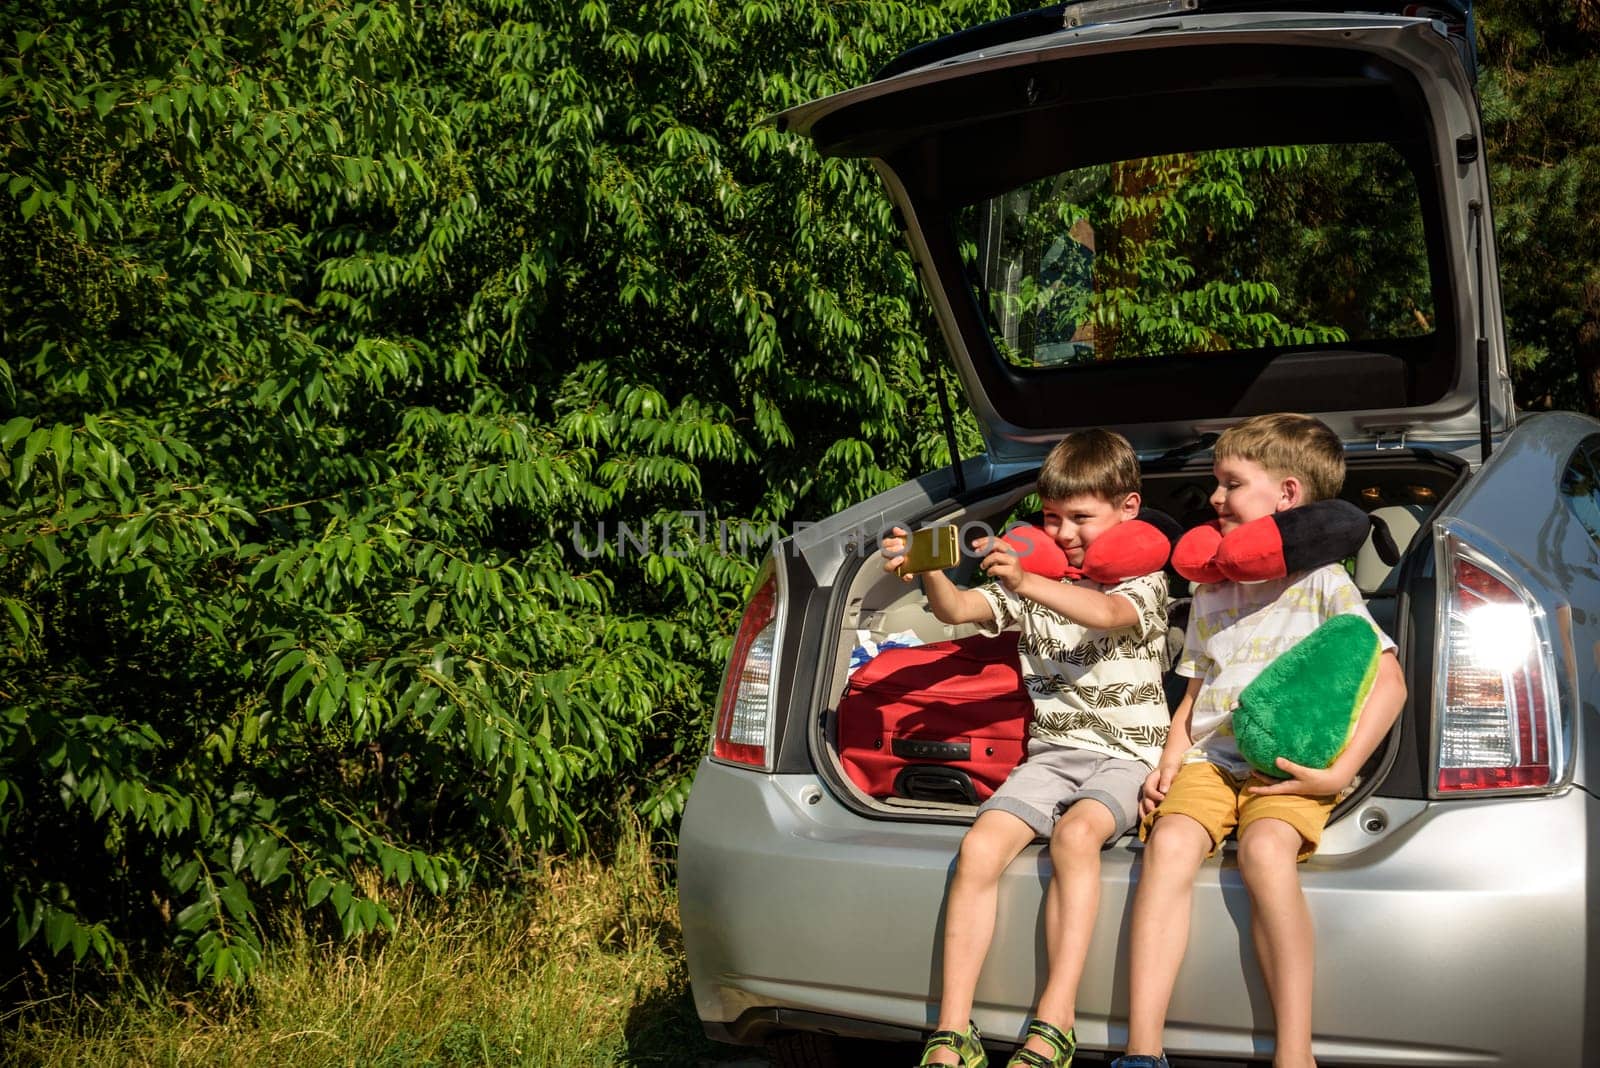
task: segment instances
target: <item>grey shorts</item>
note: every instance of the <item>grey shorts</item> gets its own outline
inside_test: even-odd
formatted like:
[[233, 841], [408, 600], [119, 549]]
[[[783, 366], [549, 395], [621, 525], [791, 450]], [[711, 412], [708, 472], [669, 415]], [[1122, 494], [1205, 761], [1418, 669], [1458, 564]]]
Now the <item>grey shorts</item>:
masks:
[[1151, 767], [1142, 762], [1029, 739], [1025, 759], [1017, 765], [999, 789], [979, 807], [979, 814], [990, 809], [1007, 812], [1020, 819], [1039, 835], [1048, 838], [1061, 815], [1075, 802], [1089, 797], [1103, 804], [1112, 814], [1117, 827], [1107, 841], [1114, 840], [1133, 828], [1137, 821], [1139, 794]]

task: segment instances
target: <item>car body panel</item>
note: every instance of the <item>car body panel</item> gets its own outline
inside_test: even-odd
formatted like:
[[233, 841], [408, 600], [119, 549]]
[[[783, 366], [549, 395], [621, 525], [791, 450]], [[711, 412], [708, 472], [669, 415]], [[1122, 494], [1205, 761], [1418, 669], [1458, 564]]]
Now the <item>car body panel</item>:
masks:
[[[1581, 1065], [1588, 997], [1582, 980], [1585, 952], [1595, 939], [1585, 888], [1600, 839], [1600, 802], [1581, 789], [1552, 797], [1392, 806], [1401, 815], [1376, 846], [1308, 861], [1301, 873], [1319, 938], [1316, 1048], [1321, 1058], [1347, 1064], [1522, 1064], [1535, 1047], [1553, 1064]], [[922, 1030], [930, 1028], [937, 989], [942, 901], [962, 827], [885, 825], [845, 810], [813, 776], [756, 776], [707, 761], [701, 766], [680, 837], [680, 901], [692, 985], [701, 1019], [733, 1025], [750, 1009], [779, 1007]], [[1178, 1055], [1270, 1056], [1271, 1014], [1250, 945], [1247, 898], [1230, 849], [1205, 864], [1196, 883], [1192, 936], [1168, 1016], [1167, 1049]], [[1021, 1034], [1043, 978], [1042, 897], [1051, 869], [1044, 843], [1035, 843], [1008, 868], [1001, 885], [996, 935], [978, 989], [974, 1017], [986, 1034], [1007, 1042]], [[1126, 921], [1141, 848], [1125, 838], [1102, 855], [1102, 902], [1079, 995], [1077, 1032], [1086, 1049], [1119, 1049], [1126, 1033]], [[1507, 979], [1538, 982], [1538, 996], [1508, 1002]], [[1462, 863], [1467, 842], [1478, 863]]]

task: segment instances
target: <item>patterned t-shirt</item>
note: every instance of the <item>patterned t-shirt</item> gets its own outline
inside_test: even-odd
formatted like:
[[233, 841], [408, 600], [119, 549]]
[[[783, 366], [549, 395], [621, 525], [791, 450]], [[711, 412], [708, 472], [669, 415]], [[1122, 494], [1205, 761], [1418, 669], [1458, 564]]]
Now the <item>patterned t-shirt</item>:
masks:
[[1167, 579], [1159, 571], [1108, 587], [1084, 578], [1073, 584], [1129, 599], [1137, 611], [1137, 622], [1126, 628], [1107, 630], [1083, 626], [992, 581], [978, 589], [990, 602], [994, 621], [980, 628], [992, 635], [1005, 630], [1020, 630], [1019, 651], [1025, 683], [1036, 708], [1030, 733], [1038, 740], [1156, 765], [1166, 738], [1170, 718], [1161, 678], [1167, 664]]
[[1195, 592], [1183, 651], [1175, 673], [1202, 681], [1190, 717], [1191, 748], [1185, 753], [1184, 762], [1211, 762], [1241, 778], [1252, 770], [1238, 750], [1231, 723], [1240, 692], [1272, 662], [1329, 618], [1346, 613], [1359, 615], [1377, 630], [1383, 651], [1396, 649], [1395, 643], [1378, 628], [1366, 608], [1362, 594], [1341, 564], [1332, 564], [1277, 579], [1251, 583], [1220, 583], [1201, 586]]

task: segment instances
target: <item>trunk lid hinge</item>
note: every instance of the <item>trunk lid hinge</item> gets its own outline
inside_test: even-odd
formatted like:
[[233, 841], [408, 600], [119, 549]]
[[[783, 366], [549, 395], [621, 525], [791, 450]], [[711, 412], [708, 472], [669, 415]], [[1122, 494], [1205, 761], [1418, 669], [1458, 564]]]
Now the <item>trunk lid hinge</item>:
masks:
[[1390, 427], [1388, 428], [1378, 428], [1373, 430], [1375, 451], [1387, 451], [1400, 450], [1406, 448], [1407, 427]]

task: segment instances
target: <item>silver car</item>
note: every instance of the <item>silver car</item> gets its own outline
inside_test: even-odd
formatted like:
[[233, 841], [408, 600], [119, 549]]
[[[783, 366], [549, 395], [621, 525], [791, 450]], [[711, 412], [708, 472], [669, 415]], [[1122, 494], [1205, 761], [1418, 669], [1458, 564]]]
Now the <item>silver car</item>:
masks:
[[[781, 1063], [822, 1063], [836, 1039], [919, 1040], [932, 1027], [940, 972], [942, 898], [973, 807], [959, 799], [871, 794], [850, 777], [838, 749], [838, 711], [853, 667], [880, 645], [961, 637], [928, 614], [919, 588], [885, 577], [874, 549], [892, 525], [998, 529], [1028, 513], [1032, 474], [1051, 443], [1076, 426], [1111, 425], [1132, 439], [1144, 463], [1145, 502], [1189, 525], [1209, 518], [1210, 440], [1233, 420], [1268, 410], [1314, 412], [1344, 437], [1349, 464], [1344, 497], [1384, 518], [1402, 553], [1392, 567], [1369, 545], [1353, 564], [1374, 615], [1398, 642], [1410, 696], [1397, 724], [1300, 873], [1318, 933], [1314, 1048], [1325, 1065], [1600, 1065], [1600, 1032], [1600, 422], [1571, 413], [1517, 414], [1510, 391], [1467, 0], [1379, 1], [1345, 12], [1317, 0], [1088, 0], [1007, 19], [910, 50], [869, 84], [789, 111], [778, 122], [828, 155], [870, 157], [886, 184], [986, 450], [813, 524], [775, 547], [747, 607], [680, 834], [681, 917], [696, 1008], [712, 1038], [770, 1045]], [[1227, 848], [1200, 871], [1190, 942], [1168, 1015], [1166, 1049], [1178, 1058], [1271, 1059], [1271, 1010], [1249, 937], [1247, 896]], [[1003, 876], [996, 934], [977, 992], [975, 1020], [998, 1049], [1018, 1042], [1044, 978], [1041, 911], [1051, 861], [1039, 840]], [[1082, 1049], [1120, 1051], [1127, 1033], [1126, 928], [1142, 847], [1131, 835], [1104, 853], [1102, 900], [1075, 1021]], [[973, 585], [976, 561], [964, 559], [953, 575]]]

